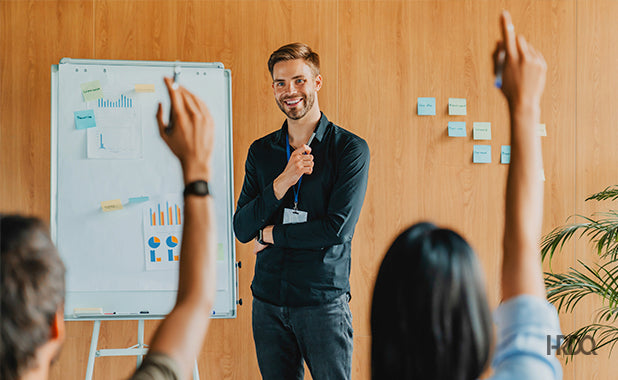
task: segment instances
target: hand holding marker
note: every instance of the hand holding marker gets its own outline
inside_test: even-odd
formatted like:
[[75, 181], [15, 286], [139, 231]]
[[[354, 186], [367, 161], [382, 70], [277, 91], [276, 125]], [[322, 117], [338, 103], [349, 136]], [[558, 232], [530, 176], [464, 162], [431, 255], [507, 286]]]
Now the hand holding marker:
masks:
[[[178, 64], [174, 68], [172, 89], [176, 91], [179, 87], [177, 80], [181, 72], [181, 68]], [[172, 132], [173, 128], [174, 120], [173, 115], [174, 113], [173, 108], [173, 104], [171, 104], [170, 107], [170, 112], [169, 121], [167, 126], [165, 129], [165, 133], [169, 135]]]

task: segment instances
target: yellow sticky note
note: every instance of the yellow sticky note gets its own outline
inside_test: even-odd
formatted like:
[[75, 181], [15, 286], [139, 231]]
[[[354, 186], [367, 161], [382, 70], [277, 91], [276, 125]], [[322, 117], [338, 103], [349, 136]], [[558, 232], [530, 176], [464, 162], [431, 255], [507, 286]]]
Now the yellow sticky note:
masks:
[[119, 210], [124, 208], [120, 199], [114, 199], [116, 200], [102, 201], [101, 203], [101, 207], [104, 212], [114, 211]]
[[539, 124], [538, 127], [538, 136], [547, 136], [546, 125], [544, 124]]
[[139, 93], [151, 93], [155, 92], [155, 85], [153, 84], [135, 84], [135, 91]]
[[448, 109], [449, 115], [467, 115], [467, 108], [466, 99], [464, 98], [449, 98], [448, 103]]
[[85, 101], [91, 101], [103, 98], [103, 93], [99, 79], [94, 81], [88, 82], [80, 84], [83, 95]]

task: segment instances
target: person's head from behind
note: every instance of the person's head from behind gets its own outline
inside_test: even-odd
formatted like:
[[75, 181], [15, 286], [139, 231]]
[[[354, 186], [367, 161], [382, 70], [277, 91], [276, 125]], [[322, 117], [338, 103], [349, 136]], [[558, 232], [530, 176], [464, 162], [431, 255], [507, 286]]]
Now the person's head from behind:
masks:
[[490, 355], [492, 340], [491, 316], [486, 297], [482, 272], [474, 251], [461, 236], [451, 230], [439, 228], [430, 223], [419, 223], [409, 228], [398, 236], [384, 257], [376, 280], [371, 315], [372, 345], [372, 378], [377, 379], [476, 379], [486, 367]]
[[0, 378], [7, 380], [18, 379], [33, 371], [44, 371], [59, 352], [64, 336], [63, 308], [65, 289], [65, 268], [43, 222], [35, 218], [0, 215], [1, 276], [0, 281], [2, 291], [1, 306], [1, 315]]
[[320, 63], [319, 56], [308, 45], [301, 43], [292, 43], [281, 47], [272, 53], [268, 61], [268, 68], [273, 80], [272, 85], [276, 102], [280, 109], [292, 120], [300, 120], [316, 105], [317, 93], [320, 89], [322, 84], [322, 78], [320, 74]]

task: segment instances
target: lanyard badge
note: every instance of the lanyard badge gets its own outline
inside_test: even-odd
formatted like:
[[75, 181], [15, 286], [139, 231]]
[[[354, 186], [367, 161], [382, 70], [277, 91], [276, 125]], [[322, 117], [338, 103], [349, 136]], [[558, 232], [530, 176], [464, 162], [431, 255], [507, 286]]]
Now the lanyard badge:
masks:
[[[308, 213], [305, 211], [298, 210], [298, 201], [300, 189], [302, 181], [302, 175], [296, 184], [292, 187], [294, 195], [294, 209], [286, 208], [284, 210], [283, 224], [300, 223], [306, 222], [307, 220]], [[286, 134], [286, 147], [287, 157], [288, 163], [291, 156], [291, 147], [289, 141], [289, 135]], [[315, 136], [314, 132], [306, 145], [310, 144]]]

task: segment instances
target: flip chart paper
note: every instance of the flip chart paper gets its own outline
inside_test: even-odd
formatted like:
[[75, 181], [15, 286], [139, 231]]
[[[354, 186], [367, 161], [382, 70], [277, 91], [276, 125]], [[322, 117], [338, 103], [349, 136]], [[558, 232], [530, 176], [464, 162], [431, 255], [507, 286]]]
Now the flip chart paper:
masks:
[[94, 111], [90, 109], [88, 110], [74, 111], [74, 117], [75, 125], [76, 129], [83, 129], [96, 127], [96, 123]]
[[474, 145], [473, 156], [473, 163], [491, 163], [491, 146], [489, 145]]
[[457, 122], [449, 121], [448, 124], [448, 135], [451, 137], [465, 137], [467, 136], [466, 131], [466, 123], [464, 122]]
[[417, 107], [418, 115], [436, 115], [436, 111], [435, 98], [431, 97], [419, 97], [417, 101]]
[[491, 140], [491, 123], [487, 122], [474, 122], [473, 127], [473, 139], [476, 140]]
[[467, 115], [467, 108], [466, 99], [464, 98], [449, 98], [448, 104], [449, 114], [450, 115]]

